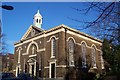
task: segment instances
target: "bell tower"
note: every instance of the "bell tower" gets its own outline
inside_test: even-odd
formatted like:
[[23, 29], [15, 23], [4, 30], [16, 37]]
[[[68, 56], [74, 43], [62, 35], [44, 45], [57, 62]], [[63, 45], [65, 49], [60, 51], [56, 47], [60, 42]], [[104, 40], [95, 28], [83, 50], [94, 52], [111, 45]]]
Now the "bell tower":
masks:
[[42, 22], [42, 17], [40, 13], [39, 14], [39, 9], [36, 14], [35, 14], [33, 19], [35, 20], [33, 20], [34, 26], [35, 26], [39, 28], [41, 28]]

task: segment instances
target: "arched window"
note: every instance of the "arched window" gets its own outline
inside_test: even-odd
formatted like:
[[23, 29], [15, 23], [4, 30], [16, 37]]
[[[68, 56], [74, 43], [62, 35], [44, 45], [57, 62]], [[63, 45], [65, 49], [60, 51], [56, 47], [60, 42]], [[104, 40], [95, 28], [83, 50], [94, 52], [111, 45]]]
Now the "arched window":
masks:
[[86, 68], [86, 47], [85, 43], [82, 43], [81, 47], [82, 51], [82, 68]]
[[92, 55], [92, 66], [93, 68], [97, 68], [96, 65], [96, 51], [95, 47], [92, 47], [92, 53], [91, 51]]
[[51, 58], [54, 58], [55, 57], [56, 49], [56, 42], [55, 38], [52, 38], [51, 43]]
[[20, 49], [18, 52], [18, 63], [20, 63], [21, 51]]
[[21, 59], [21, 52], [22, 48], [20, 46], [17, 51], [18, 51], [18, 63], [20, 63]]
[[35, 47], [33, 45], [32, 50], [32, 54], [35, 54]]
[[102, 50], [100, 51], [101, 63], [101, 68], [104, 69], [104, 63]]
[[69, 48], [68, 46], [69, 54], [69, 66], [74, 66], [74, 54], [73, 56], [74, 52], [74, 42], [71, 38], [68, 43]]
[[38, 19], [36, 21], [38, 24]]
[[35, 44], [32, 44], [30, 48], [30, 52], [32, 55], [37, 53], [37, 48]]
[[41, 23], [41, 19], [39, 19], [39, 23]]

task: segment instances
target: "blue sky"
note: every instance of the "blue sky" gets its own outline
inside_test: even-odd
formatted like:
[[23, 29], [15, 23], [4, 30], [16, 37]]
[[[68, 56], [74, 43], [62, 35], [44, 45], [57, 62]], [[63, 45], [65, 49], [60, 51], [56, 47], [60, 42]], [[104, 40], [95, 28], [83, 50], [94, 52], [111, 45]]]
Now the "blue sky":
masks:
[[[90, 13], [89, 16], [82, 15], [81, 13], [77, 11], [72, 9], [71, 7], [78, 8], [84, 8], [86, 7], [86, 3], [78, 2], [74, 3], [76, 2], [8, 2], [3, 2], [2, 4], [10, 5], [14, 7], [14, 10], [10, 11], [2, 9], [2, 28], [3, 32], [6, 36], [5, 37], [6, 45], [7, 43], [7, 48], [8, 52], [13, 53], [14, 53], [14, 42], [16, 42], [20, 40], [29, 27], [29, 26], [33, 24], [33, 17], [36, 13], [39, 8], [41, 14], [43, 18], [43, 22], [42, 27], [43, 29], [47, 30], [54, 27], [59, 25], [64, 24], [73, 28], [78, 29], [80, 28], [75, 26], [81, 26], [82, 28], [82, 24], [78, 22], [72, 20], [67, 18], [69, 17], [81, 20], [88, 19], [86, 20], [91, 20], [95, 18], [95, 13], [93, 12]], [[85, 30], [81, 32], [83, 32], [87, 33], [89, 31]]]

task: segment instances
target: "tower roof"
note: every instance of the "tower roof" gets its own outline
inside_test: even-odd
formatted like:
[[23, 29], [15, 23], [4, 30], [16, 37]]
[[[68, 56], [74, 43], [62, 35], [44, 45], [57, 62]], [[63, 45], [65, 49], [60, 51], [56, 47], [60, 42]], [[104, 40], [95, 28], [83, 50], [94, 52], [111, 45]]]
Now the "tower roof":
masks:
[[34, 17], [41, 17], [42, 19], [41, 13], [40, 15], [39, 9], [36, 14], [35, 13]]

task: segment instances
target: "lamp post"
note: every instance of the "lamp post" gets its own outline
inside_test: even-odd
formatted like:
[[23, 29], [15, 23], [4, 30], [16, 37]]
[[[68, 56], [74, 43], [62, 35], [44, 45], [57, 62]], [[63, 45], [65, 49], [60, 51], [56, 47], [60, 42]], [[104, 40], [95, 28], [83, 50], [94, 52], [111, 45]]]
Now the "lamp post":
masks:
[[0, 6], [2, 9], [11, 10], [15, 9], [11, 6], [5, 5], [1, 5], [3, 6]]
[[[1, 19], [0, 20], [0, 48], [2, 51], [2, 26], [1, 28], [2, 24]], [[0, 5], [0, 8], [7, 10], [11, 10], [15, 9], [11, 6], [6, 5], [2, 5], [1, 7]]]
[[[4, 71], [3, 70], [2, 65], [2, 47], [3, 49], [2, 44], [2, 27], [1, 26], [2, 26], [1, 22], [2, 24], [1, 19], [0, 17], [0, 53], [1, 53], [0, 56], [0, 72]], [[11, 10], [15, 9], [11, 6], [6, 5], [2, 5], [1, 7], [0, 5], [0, 8], [7, 10]], [[1, 75], [0, 78], [1, 80]]]

